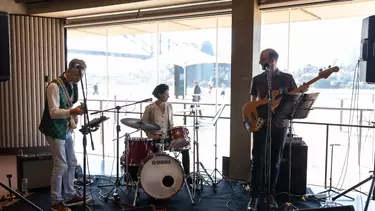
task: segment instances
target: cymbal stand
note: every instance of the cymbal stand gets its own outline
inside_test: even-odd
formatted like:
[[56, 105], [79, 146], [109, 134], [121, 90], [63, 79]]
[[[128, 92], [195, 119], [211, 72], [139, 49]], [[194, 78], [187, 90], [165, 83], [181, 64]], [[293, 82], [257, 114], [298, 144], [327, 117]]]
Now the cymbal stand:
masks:
[[[193, 114], [193, 120], [194, 118], [193, 127], [194, 127], [193, 134], [194, 139], [193, 140], [194, 145], [193, 150], [193, 164], [194, 162], [193, 168], [193, 172], [188, 175], [187, 178], [189, 177], [192, 178], [193, 186], [191, 196], [191, 200], [194, 205], [194, 201], [196, 190], [197, 190], [203, 189], [203, 185], [202, 182], [204, 182], [208, 185], [212, 187], [215, 192], [215, 189], [208, 182], [203, 176], [200, 171], [200, 167], [203, 167], [202, 168], [209, 179], [210, 179], [213, 185], [213, 180], [208, 172], [204, 166], [202, 162], [199, 161], [199, 145], [198, 132], [199, 128], [198, 124], [197, 109], [193, 107], [190, 109], [192, 109], [191, 113]], [[197, 157], [197, 161], [195, 163], [195, 156]], [[199, 189], [199, 181], [200, 183], [201, 188]]]

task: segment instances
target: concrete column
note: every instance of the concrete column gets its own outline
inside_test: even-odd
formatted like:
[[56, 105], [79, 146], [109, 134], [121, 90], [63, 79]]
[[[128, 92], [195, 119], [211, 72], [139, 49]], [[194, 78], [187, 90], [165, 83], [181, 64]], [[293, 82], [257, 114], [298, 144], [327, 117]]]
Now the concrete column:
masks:
[[245, 104], [250, 101], [249, 91], [250, 93], [251, 81], [253, 76], [253, 72], [260, 73], [260, 68], [258, 63], [260, 50], [261, 13], [260, 13], [257, 1], [253, 0], [232, 0], [232, 52], [231, 75], [231, 114], [230, 137], [230, 149], [229, 172], [229, 177], [232, 179], [236, 179], [245, 180], [249, 179], [251, 152], [251, 133], [244, 128], [242, 122], [242, 109]]

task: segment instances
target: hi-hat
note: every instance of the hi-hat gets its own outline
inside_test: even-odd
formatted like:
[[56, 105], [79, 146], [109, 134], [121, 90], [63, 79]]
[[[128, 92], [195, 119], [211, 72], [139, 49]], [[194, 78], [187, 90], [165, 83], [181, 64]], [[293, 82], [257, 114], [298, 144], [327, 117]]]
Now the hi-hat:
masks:
[[142, 122], [142, 120], [141, 119], [129, 118], [123, 118], [122, 120], [121, 118], [121, 123], [132, 128], [136, 129], [140, 129], [144, 131], [147, 131], [152, 132], [160, 130], [160, 126], [157, 125], [152, 123], [148, 123]]

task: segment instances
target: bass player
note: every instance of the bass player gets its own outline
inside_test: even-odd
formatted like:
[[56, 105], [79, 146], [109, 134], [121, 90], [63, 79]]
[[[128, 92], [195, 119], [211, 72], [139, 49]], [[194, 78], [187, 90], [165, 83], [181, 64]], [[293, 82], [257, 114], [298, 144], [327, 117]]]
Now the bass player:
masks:
[[[248, 210], [255, 210], [258, 202], [260, 190], [260, 185], [263, 179], [262, 170], [264, 158], [267, 129], [266, 123], [259, 131], [253, 133], [252, 165], [251, 173], [250, 192], [251, 197], [248, 206]], [[287, 133], [288, 124], [288, 120], [276, 120], [272, 122], [271, 138], [272, 142], [271, 147], [271, 181], [270, 202], [268, 203], [272, 209], [279, 207], [272, 195], [275, 194], [275, 190], [278, 178], [280, 163], [282, 157], [284, 145]], [[278, 54], [274, 49], [266, 49], [261, 52], [259, 64], [263, 67], [267, 66], [271, 75], [271, 85], [273, 90], [278, 90], [282, 93], [287, 93], [297, 88], [295, 81], [292, 75], [281, 71], [277, 68]], [[268, 88], [267, 72], [263, 72], [253, 78], [252, 85], [250, 93], [251, 97], [251, 101], [261, 100], [267, 98]], [[299, 87], [299, 90], [307, 91], [308, 86], [305, 84]]]

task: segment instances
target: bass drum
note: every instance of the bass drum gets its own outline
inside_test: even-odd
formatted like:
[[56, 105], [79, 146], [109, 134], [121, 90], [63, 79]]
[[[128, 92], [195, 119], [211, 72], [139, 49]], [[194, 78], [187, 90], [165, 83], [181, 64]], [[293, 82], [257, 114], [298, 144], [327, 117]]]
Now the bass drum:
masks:
[[184, 182], [184, 175], [182, 167], [179, 161], [172, 157], [164, 153], [156, 153], [147, 157], [144, 162], [140, 167], [140, 180], [141, 186], [144, 192], [150, 197], [156, 199], [162, 200], [169, 199], [178, 193], [179, 190], [181, 189]]

